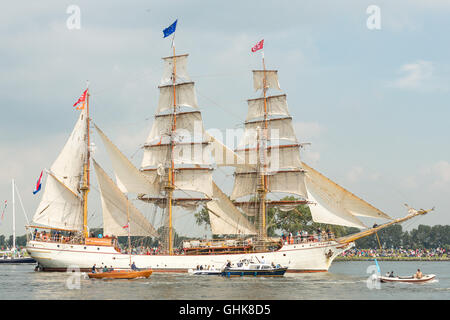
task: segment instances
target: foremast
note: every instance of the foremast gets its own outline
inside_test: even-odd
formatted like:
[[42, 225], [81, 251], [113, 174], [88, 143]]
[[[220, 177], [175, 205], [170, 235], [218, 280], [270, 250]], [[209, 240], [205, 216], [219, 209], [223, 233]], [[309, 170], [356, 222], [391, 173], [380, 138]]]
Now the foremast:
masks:
[[85, 239], [89, 237], [88, 224], [88, 196], [90, 189], [90, 128], [89, 105], [89, 97], [90, 95], [87, 87], [86, 96], [86, 135], [85, 139], [86, 143], [86, 154], [85, 161], [83, 167], [83, 183], [80, 189], [82, 193], [83, 211], [83, 234]]

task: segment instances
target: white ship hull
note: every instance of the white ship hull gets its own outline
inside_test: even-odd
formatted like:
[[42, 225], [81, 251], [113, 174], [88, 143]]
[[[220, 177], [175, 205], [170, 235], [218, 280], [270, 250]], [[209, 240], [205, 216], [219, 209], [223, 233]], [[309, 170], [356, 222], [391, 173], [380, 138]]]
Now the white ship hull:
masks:
[[[229, 260], [234, 263], [241, 259], [255, 257], [269, 263], [273, 262], [289, 268], [287, 272], [324, 272], [328, 270], [335, 257], [355, 245], [352, 243], [344, 245], [335, 241], [328, 241], [324, 242], [316, 242], [284, 245], [280, 250], [271, 252], [261, 252], [242, 254], [182, 255], [132, 255], [131, 260], [140, 268], [151, 268], [156, 272], [186, 272], [190, 269], [195, 269], [197, 265], [207, 265], [220, 268]], [[94, 264], [99, 268], [103, 264], [116, 269], [129, 269], [130, 255], [117, 252], [113, 247], [77, 244], [66, 244], [50, 242], [29, 241], [27, 245], [27, 252], [37, 261], [44, 271], [65, 271], [69, 268], [78, 268], [82, 270], [90, 270]]]

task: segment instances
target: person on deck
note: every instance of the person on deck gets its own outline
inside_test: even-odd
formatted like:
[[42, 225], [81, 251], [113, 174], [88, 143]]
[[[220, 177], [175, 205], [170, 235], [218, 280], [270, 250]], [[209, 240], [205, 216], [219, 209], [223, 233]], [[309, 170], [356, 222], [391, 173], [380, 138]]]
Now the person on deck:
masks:
[[131, 269], [135, 271], [139, 270], [138, 269], [135, 264], [135, 262], [133, 262], [131, 266]]
[[92, 273], [96, 273], [96, 264], [94, 264], [92, 268], [92, 272], [91, 270]]

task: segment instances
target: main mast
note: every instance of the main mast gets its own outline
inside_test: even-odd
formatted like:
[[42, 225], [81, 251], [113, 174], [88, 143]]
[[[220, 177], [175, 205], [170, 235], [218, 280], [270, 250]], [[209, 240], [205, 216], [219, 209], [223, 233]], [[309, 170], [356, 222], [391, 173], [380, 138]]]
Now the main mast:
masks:
[[89, 102], [89, 98], [90, 94], [87, 91], [86, 98], [86, 132], [87, 132], [85, 140], [86, 142], [86, 156], [83, 168], [83, 184], [80, 189], [81, 189], [83, 198], [83, 233], [85, 239], [89, 237], [87, 224], [88, 222], [88, 194], [90, 190], [90, 133]]
[[15, 247], [16, 247], [15, 243], [16, 239], [15, 224], [15, 189], [14, 185], [15, 185], [14, 179], [12, 179], [12, 196], [13, 214], [13, 241], [12, 250], [15, 251]]
[[166, 189], [168, 195], [167, 204], [169, 224], [168, 237], [168, 247], [169, 255], [173, 255], [173, 240], [172, 236], [173, 232], [172, 219], [172, 202], [174, 187], [174, 147], [175, 141], [174, 136], [176, 129], [176, 68], [176, 64], [175, 45], [173, 42], [173, 70], [172, 75], [173, 97], [173, 117], [170, 135], [170, 167]]

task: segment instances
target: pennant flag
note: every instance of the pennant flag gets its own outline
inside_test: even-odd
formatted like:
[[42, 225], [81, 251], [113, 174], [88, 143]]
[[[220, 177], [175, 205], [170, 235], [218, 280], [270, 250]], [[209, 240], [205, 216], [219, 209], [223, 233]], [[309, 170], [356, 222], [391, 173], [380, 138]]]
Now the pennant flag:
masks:
[[381, 274], [380, 266], [379, 265], [376, 258], [373, 260], [375, 261], [378, 272], [379, 273]]
[[74, 108], [75, 106], [77, 111], [78, 110], [84, 109], [85, 106], [87, 93], [88, 89], [86, 89], [83, 93], [81, 97], [78, 100], [73, 106]]
[[175, 32], [177, 23], [177, 19], [174, 23], [165, 29], [163, 30], [164, 38], [170, 35]]
[[36, 184], [36, 188], [34, 192], [33, 190], [33, 194], [35, 194], [40, 191], [41, 187], [41, 180], [43, 172], [42, 170], [39, 178]]
[[259, 42], [253, 47], [251, 49], [252, 52], [255, 52], [261, 49], [263, 49], [263, 47], [264, 39]]

